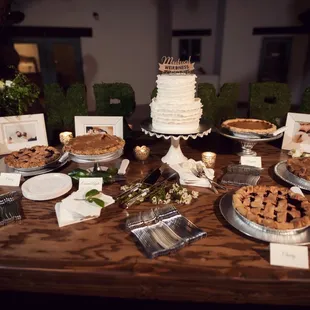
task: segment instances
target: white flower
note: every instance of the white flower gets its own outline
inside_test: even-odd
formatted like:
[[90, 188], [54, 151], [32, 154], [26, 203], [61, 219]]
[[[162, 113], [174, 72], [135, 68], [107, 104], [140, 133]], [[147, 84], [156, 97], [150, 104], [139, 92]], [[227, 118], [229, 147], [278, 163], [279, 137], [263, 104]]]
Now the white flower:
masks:
[[3, 90], [5, 86], [5, 83], [2, 81], [0, 81], [0, 90]]
[[184, 201], [184, 203], [188, 205], [189, 204], [191, 203], [192, 197], [190, 194]]
[[170, 193], [166, 193], [165, 197], [166, 199], [170, 199], [171, 198], [171, 194]]
[[181, 195], [181, 199], [185, 200], [189, 195], [186, 193], [184, 193]]
[[193, 198], [196, 198], [194, 199], [198, 198], [199, 193], [198, 192], [193, 190], [191, 193]]
[[12, 86], [13, 82], [9, 80], [6, 80], [5, 82], [5, 86], [10, 87]]
[[152, 202], [153, 204], [157, 204], [157, 200], [156, 196], [153, 196], [152, 198]]

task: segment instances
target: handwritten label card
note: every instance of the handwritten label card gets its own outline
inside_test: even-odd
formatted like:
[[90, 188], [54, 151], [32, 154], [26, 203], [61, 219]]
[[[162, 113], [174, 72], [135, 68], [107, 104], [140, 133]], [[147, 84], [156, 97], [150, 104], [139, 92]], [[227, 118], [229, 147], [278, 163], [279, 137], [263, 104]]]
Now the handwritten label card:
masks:
[[262, 168], [262, 162], [261, 157], [255, 156], [241, 156], [240, 161], [241, 165], [244, 165], [253, 166], [258, 168]]
[[290, 245], [284, 244], [270, 243], [270, 264], [277, 266], [294, 267], [298, 268], [309, 269], [309, 265], [308, 246], [302, 246]]
[[86, 190], [97, 189], [98, 191], [102, 191], [102, 188], [103, 182], [102, 178], [80, 178], [79, 181], [79, 190]]
[[0, 173], [0, 185], [3, 186], [19, 186], [21, 178], [21, 174], [15, 173]]

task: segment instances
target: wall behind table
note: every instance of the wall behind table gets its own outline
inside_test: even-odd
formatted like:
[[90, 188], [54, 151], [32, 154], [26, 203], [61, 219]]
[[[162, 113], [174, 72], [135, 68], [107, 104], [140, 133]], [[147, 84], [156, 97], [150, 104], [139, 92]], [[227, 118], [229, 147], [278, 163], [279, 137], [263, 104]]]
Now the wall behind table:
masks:
[[[151, 91], [154, 87], [157, 70], [157, 23], [156, 16], [157, 12], [156, 1], [152, 0], [132, 0], [128, 1], [118, 0], [111, 1], [107, 0], [67, 0], [39, 0], [23, 4], [23, 10], [25, 14], [25, 21], [20, 25], [35, 26], [68, 27], [89, 27], [93, 29], [93, 38], [81, 38], [82, 57], [83, 57], [85, 83], [88, 90], [88, 103], [90, 111], [95, 110], [95, 104], [92, 87], [94, 83], [107, 82], [125, 82], [131, 84], [135, 92], [137, 105], [142, 105], [149, 101]], [[96, 11], [100, 16], [97, 22], [92, 15]]]
[[[296, 1], [292, 0], [262, 0], [258, 1], [240, 0], [228, 0], [227, 3], [224, 30], [224, 38], [220, 84], [228, 82], [236, 82], [241, 83], [240, 96], [240, 101], [248, 101], [248, 93], [249, 83], [257, 80], [259, 66], [262, 36], [252, 35], [252, 29], [255, 27], [279, 27], [300, 25], [297, 16], [306, 7], [306, 1], [300, 0]], [[307, 35], [293, 37], [293, 44], [288, 76], [288, 82], [293, 95], [293, 104], [298, 103], [300, 95], [300, 85], [302, 80], [303, 68], [308, 41]]]

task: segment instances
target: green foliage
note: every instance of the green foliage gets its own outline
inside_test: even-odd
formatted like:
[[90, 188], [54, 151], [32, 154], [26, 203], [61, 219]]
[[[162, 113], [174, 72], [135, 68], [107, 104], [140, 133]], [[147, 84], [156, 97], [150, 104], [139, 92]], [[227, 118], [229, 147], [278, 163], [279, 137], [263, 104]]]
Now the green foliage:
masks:
[[226, 83], [222, 86], [218, 95], [216, 94], [216, 90], [212, 84], [208, 83], [198, 83], [198, 89], [197, 96], [201, 99], [203, 106], [203, 114], [202, 118], [207, 121], [216, 126], [217, 126], [222, 122], [227, 119], [236, 117], [237, 113], [237, 102], [239, 94], [239, 83]]
[[151, 99], [155, 98], [157, 95], [157, 87], [155, 87], [152, 92], [151, 95]]
[[303, 94], [302, 101], [300, 107], [299, 112], [302, 113], [310, 114], [310, 87], [307, 87], [304, 92]]
[[45, 100], [45, 104], [47, 117], [47, 121], [48, 127], [62, 131], [67, 130], [73, 131], [74, 127], [74, 116], [80, 116], [88, 114], [86, 101], [86, 87], [82, 84], [74, 84], [68, 89], [66, 95], [60, 85], [56, 83], [52, 83], [54, 84], [45, 85], [44, 90]]
[[[250, 84], [250, 117], [255, 118], [266, 120], [276, 124], [279, 126], [282, 123], [290, 109], [291, 103], [291, 92], [287, 84], [274, 82], [265, 82], [261, 83], [256, 83]], [[273, 101], [271, 103], [267, 101]]]
[[[136, 104], [135, 101], [135, 94], [133, 89], [130, 84], [124, 83], [100, 83], [93, 86], [96, 102], [96, 109], [97, 115], [108, 116], [119, 116], [128, 117], [134, 112]], [[117, 99], [121, 102], [118, 104], [111, 104], [110, 101], [112, 99]]]
[[13, 81], [7, 80], [0, 80], [0, 116], [20, 115], [25, 114], [30, 106], [38, 99], [40, 92], [39, 87], [28, 80], [27, 76], [17, 71]]

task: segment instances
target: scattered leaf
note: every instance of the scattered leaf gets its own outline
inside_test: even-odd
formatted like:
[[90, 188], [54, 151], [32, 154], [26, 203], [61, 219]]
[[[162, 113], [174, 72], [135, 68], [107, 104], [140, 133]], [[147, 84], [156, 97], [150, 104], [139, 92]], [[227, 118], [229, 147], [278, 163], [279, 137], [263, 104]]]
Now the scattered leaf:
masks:
[[103, 200], [96, 198], [92, 198], [93, 203], [94, 202], [99, 206], [103, 208], [105, 207], [105, 204]]
[[99, 190], [93, 189], [89, 191], [85, 194], [86, 199], [87, 198], [100, 194], [99, 193], [101, 192], [97, 191]]

